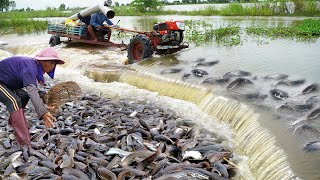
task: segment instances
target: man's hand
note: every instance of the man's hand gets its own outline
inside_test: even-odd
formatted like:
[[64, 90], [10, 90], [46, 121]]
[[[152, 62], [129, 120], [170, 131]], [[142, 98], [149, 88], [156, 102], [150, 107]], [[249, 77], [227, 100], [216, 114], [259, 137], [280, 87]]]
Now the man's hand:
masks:
[[53, 122], [56, 121], [56, 118], [53, 117], [50, 112], [48, 112], [42, 115], [42, 116], [44, 123], [47, 128], [53, 128], [54, 126]]
[[100, 31], [104, 28], [103, 27], [99, 25], [99, 27], [98, 25], [96, 29], [99, 31]]
[[117, 25], [112, 25], [109, 27], [117, 28], [121, 28]]

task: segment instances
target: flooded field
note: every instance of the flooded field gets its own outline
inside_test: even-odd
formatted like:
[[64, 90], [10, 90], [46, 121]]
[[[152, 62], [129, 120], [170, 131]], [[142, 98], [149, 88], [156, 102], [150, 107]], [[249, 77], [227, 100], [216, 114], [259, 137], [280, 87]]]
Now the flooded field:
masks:
[[[213, 42], [206, 42], [199, 45], [191, 43], [189, 48], [172, 55], [162, 56], [157, 55], [140, 63], [127, 66], [123, 65], [127, 58], [126, 52], [116, 48], [107, 48], [90, 46], [79, 43], [63, 44], [56, 46], [66, 63], [62, 68], [57, 69], [56, 77], [58, 81], [74, 81], [80, 84], [83, 89], [94, 92], [107, 97], [129, 98], [154, 102], [172, 109], [179, 114], [191, 118], [200, 114], [213, 116], [212, 130], [225, 138], [227, 144], [239, 153], [239, 161], [243, 162], [240, 167], [244, 179], [264, 179], [280, 177], [287, 178], [296, 176], [305, 179], [320, 179], [318, 168], [320, 164], [319, 152], [307, 152], [302, 150], [308, 142], [319, 141], [319, 119], [308, 121], [308, 115], [319, 108], [318, 91], [301, 94], [309, 85], [320, 83], [320, 65], [317, 61], [320, 57], [320, 39], [309, 41], [297, 41], [290, 39], [271, 39], [264, 37], [255, 37], [242, 34], [241, 44], [236, 46], [224, 46]], [[268, 26], [273, 27], [281, 25], [285, 26], [305, 18], [281, 17], [255, 17], [251, 18], [233, 17], [158, 16], [160, 17], [115, 17], [114, 22], [119, 21], [121, 27], [143, 30], [151, 30], [153, 22], [170, 19], [179, 20], [191, 20], [195, 22], [204, 22], [215, 28], [232, 26], [238, 26], [242, 28], [254, 26]], [[40, 49], [48, 46], [50, 36], [44, 32], [39, 34], [19, 35], [1, 35], [0, 40], [9, 43], [0, 52], [1, 58], [13, 55], [28, 55], [32, 56]], [[279, 89], [287, 93], [288, 97], [278, 101], [272, 95], [273, 89]], [[294, 111], [295, 105], [305, 105], [309, 99], [316, 99], [310, 108], [302, 111]], [[117, 38], [118, 33], [114, 32], [114, 37], [111, 41], [128, 43], [130, 37]], [[196, 76], [195, 69], [206, 71], [208, 75]], [[114, 72], [116, 82], [110, 82], [110, 76]], [[215, 83], [220, 80], [228, 76], [228, 80], [224, 83]], [[138, 73], [130, 73], [129, 69], [135, 69]], [[289, 109], [278, 108], [290, 104]], [[255, 98], [246, 98], [248, 95], [256, 95]], [[62, 21], [60, 19], [47, 19], [53, 21]], [[287, 75], [282, 79], [278, 79], [281, 75]], [[238, 79], [239, 83], [230, 84]], [[170, 73], [172, 69], [176, 69], [175, 73]], [[300, 83], [292, 84], [300, 79]], [[309, 131], [306, 126], [315, 131]], [[251, 134], [254, 138], [248, 138]]]

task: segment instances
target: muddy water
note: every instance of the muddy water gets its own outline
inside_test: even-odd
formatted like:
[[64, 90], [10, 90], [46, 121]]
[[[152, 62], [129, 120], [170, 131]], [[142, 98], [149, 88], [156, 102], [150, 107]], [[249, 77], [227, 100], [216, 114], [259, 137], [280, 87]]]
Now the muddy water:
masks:
[[[309, 43], [297, 42], [287, 39], [270, 40], [261, 38], [259, 39], [248, 37], [241, 46], [231, 47], [218, 46], [214, 42], [197, 46], [190, 44], [190, 48], [175, 54], [162, 57], [158, 56], [149, 59], [143, 63], [132, 65], [131, 68], [143, 69], [142, 71], [158, 74], [165, 69], [176, 68], [181, 68], [182, 72], [175, 74], [163, 74], [168, 78], [181, 80], [183, 74], [191, 72], [198, 58], [203, 58], [208, 61], [219, 60], [217, 65], [210, 67], [204, 67], [212, 77], [219, 77], [230, 71], [243, 70], [251, 72], [253, 76], [260, 78], [266, 75], [280, 73], [289, 75], [289, 79], [306, 79], [306, 84], [319, 83], [320, 65], [317, 61], [320, 57], [319, 47], [320, 43], [319, 39]], [[119, 83], [96, 83], [84, 76], [86, 69], [123, 69], [122, 63], [126, 60], [126, 53], [115, 48], [106, 49], [101, 47], [87, 46], [80, 44], [63, 44], [56, 47], [67, 64], [57, 70], [57, 80], [73, 80], [82, 83], [82, 87], [88, 90], [96, 92], [106, 96], [121, 97], [128, 97], [158, 102], [170, 106], [182, 115], [186, 113], [189, 117], [198, 116], [199, 110], [191, 104], [160, 96], [156, 93], [140, 90], [127, 84]], [[319, 153], [305, 153], [302, 149], [304, 144], [310, 140], [295, 134], [290, 127], [291, 118], [284, 118], [274, 115], [274, 106], [279, 106], [284, 102], [277, 102], [267, 99], [263, 106], [257, 106], [259, 103], [253, 103], [238, 99], [260, 114], [259, 120], [263, 127], [269, 130], [276, 138], [276, 144], [284, 150], [291, 167], [296, 175], [304, 179], [320, 179], [318, 168], [320, 164]], [[244, 20], [240, 17], [200, 17], [178, 16], [163, 16], [159, 17], [115, 17], [114, 23], [120, 20], [119, 25], [123, 27], [149, 31], [153, 22], [169, 19], [204, 21], [216, 27], [224, 27], [230, 24], [243, 27], [263, 25], [273, 26], [290, 24], [295, 20], [304, 18], [261, 17]], [[1, 40], [9, 43], [4, 50], [0, 50], [0, 57], [5, 57], [12, 54], [27, 55], [33, 55], [40, 49], [47, 46], [50, 35], [43, 33], [20, 36], [10, 35], [1, 36]], [[228, 126], [223, 124], [213, 129], [226, 137], [226, 142], [232, 146], [232, 136]], [[259, 90], [268, 89], [273, 85], [258, 80], [255, 85]], [[209, 86], [209, 88], [219, 89], [216, 94], [223, 95], [229, 95], [224, 86]], [[192, 76], [186, 82], [198, 85], [205, 79]], [[291, 94], [296, 94], [304, 87], [284, 87]], [[128, 43], [129, 39], [124, 37], [124, 42]], [[121, 42], [122, 38], [113, 40]]]

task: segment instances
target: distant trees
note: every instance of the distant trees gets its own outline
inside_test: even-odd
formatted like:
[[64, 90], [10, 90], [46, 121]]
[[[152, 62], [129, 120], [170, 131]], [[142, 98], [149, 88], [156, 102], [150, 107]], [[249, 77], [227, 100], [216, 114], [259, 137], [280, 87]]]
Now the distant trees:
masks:
[[134, 7], [140, 12], [145, 12], [157, 10], [158, 8], [162, 6], [162, 2], [161, 4], [160, 0], [132, 0], [134, 1], [130, 4]]
[[1, 12], [8, 11], [9, 11], [9, 8], [15, 9], [16, 5], [17, 4], [13, 1], [5, 0], [0, 0], [0, 10]]
[[59, 10], [63, 11], [64, 10], [66, 9], [66, 5], [65, 4], [61, 4], [58, 9]]

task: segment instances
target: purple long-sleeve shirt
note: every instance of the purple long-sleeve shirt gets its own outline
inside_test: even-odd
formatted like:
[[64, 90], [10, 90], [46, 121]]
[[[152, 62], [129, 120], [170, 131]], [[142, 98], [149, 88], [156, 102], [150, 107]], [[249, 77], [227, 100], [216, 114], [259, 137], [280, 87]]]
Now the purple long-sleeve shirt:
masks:
[[0, 61], [0, 82], [6, 86], [13, 91], [18, 89], [25, 88], [37, 113], [39, 117], [48, 112], [47, 108], [40, 97], [38, 93], [37, 85], [37, 81], [43, 80], [43, 73], [42, 68], [39, 68], [39, 64], [34, 58], [21, 56], [13, 56]]

